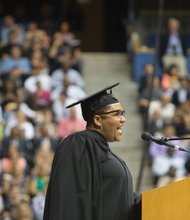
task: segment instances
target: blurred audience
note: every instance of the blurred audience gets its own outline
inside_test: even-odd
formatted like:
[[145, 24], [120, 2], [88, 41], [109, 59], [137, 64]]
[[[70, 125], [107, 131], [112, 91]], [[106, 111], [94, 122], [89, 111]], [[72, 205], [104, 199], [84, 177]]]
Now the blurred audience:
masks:
[[3, 17], [0, 31], [0, 96], [0, 198], [0, 215], [2, 219], [37, 220], [42, 220], [47, 185], [54, 153], [58, 145], [58, 141], [74, 131], [84, 129], [85, 125], [79, 105], [72, 112], [64, 107], [85, 96], [85, 83], [82, 74], [82, 61], [80, 45], [80, 40], [75, 37], [75, 33], [72, 31], [69, 22], [61, 20], [59, 24], [53, 23], [53, 13], [51, 5], [47, 4], [43, 4], [41, 11], [41, 20], [36, 22], [24, 19], [22, 12], [22, 7], [16, 7], [18, 18], [11, 15], [7, 15]]

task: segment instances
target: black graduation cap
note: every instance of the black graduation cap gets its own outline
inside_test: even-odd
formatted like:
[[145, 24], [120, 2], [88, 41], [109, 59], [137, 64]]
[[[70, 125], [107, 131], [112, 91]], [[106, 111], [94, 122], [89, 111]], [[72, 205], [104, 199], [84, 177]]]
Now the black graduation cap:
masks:
[[[69, 108], [74, 106], [78, 104], [81, 104], [82, 114], [85, 121], [90, 121], [95, 113], [100, 109], [105, 106], [110, 104], [117, 103], [119, 102], [117, 98], [116, 98], [112, 95], [112, 91], [111, 89], [116, 86], [120, 84], [118, 83], [116, 83], [103, 89], [97, 92], [82, 99], [72, 104], [67, 106], [66, 108]], [[110, 93], [106, 92], [110, 89]]]

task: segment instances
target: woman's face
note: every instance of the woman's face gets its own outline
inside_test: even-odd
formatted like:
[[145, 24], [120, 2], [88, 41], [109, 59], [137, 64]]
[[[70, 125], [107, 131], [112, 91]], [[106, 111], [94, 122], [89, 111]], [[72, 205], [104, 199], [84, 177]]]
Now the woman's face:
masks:
[[122, 107], [120, 103], [114, 103], [116, 104], [111, 104], [109, 108], [105, 111], [104, 110], [104, 114], [99, 114], [99, 115], [101, 118], [101, 128], [100, 133], [105, 137], [108, 142], [120, 141], [122, 137], [122, 126], [123, 126], [125, 122], [125, 118], [123, 114], [124, 113]]

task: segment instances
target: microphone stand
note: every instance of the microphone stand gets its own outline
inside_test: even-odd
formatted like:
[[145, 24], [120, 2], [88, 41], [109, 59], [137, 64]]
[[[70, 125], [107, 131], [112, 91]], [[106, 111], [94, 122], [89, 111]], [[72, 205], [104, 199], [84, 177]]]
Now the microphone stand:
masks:
[[186, 149], [173, 144], [167, 141], [172, 140], [181, 140], [178, 138], [170, 138], [172, 139], [168, 138], [167, 140], [163, 140], [166, 138], [160, 138], [160, 139], [157, 143], [161, 145], [165, 145], [165, 146], [174, 148], [176, 150], [184, 151], [188, 153], [190, 153], [190, 151], [186, 150]]
[[164, 141], [168, 142], [166, 141], [179, 140], [188, 140], [189, 139], [190, 141], [190, 137], [173, 137], [171, 138], [167, 137], [163, 137], [160, 139]]
[[186, 148], [183, 148], [173, 144], [173, 143], [168, 142], [168, 141], [177, 140], [185, 140], [190, 139], [190, 137], [179, 137], [181, 138], [177, 137], [170, 138], [168, 137], [161, 137], [160, 140], [156, 141], [158, 144], [163, 145], [174, 148], [174, 149], [182, 151], [189, 153], [190, 153], [190, 151], [185, 149]]

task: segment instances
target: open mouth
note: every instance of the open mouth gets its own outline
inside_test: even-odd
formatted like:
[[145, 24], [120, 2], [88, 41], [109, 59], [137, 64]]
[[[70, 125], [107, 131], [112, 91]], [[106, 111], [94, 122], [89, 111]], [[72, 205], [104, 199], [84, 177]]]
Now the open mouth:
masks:
[[117, 128], [117, 130], [121, 135], [122, 133], [122, 126], [121, 126]]

